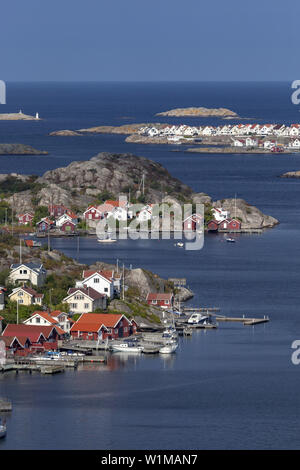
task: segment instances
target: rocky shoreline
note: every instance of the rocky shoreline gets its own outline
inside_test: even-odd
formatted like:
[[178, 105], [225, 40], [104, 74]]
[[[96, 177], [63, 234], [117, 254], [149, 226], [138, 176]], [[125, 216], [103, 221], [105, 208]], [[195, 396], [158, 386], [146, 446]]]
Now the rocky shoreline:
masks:
[[[184, 152], [193, 153], [204, 153], [235, 154], [274, 154], [271, 149], [257, 148], [258, 147], [253, 148], [249, 147], [250, 148], [244, 147], [246, 148], [240, 147], [213, 147], [215, 146], [207, 147], [200, 147], [195, 148], [189, 148], [184, 150]], [[299, 150], [293, 149], [289, 150], [285, 148], [281, 153], [287, 154], [296, 153], [300, 153], [300, 148]]]

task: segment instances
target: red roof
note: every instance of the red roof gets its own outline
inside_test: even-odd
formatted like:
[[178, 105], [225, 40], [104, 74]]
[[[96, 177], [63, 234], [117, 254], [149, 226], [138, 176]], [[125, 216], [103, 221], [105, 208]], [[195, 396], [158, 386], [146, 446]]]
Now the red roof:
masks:
[[107, 200], [106, 199], [105, 204], [108, 204], [114, 207], [124, 207], [126, 205], [126, 201], [112, 200]]
[[66, 334], [60, 327], [51, 325], [51, 326], [30, 325], [24, 324], [8, 324], [3, 332], [3, 336], [15, 336], [28, 337], [31, 342], [38, 342], [41, 335], [47, 340], [51, 333], [54, 328], [59, 335]]
[[173, 296], [173, 294], [171, 293], [148, 293], [147, 298], [147, 300], [171, 300]]
[[87, 271], [83, 271], [83, 277], [84, 279], [88, 278], [93, 275], [97, 273], [101, 276], [105, 278], [109, 281], [111, 281], [112, 275], [112, 271], [101, 271], [89, 270], [85, 270]]
[[88, 313], [83, 313], [79, 318], [74, 324], [71, 328], [70, 331], [94, 332], [98, 332], [103, 325], [106, 328], [115, 328], [121, 319], [123, 317], [127, 318], [122, 314], [110, 314]]
[[11, 347], [15, 339], [16, 340], [17, 340], [20, 346], [24, 348], [27, 340], [28, 341], [30, 342], [30, 341], [28, 337], [24, 337], [18, 336], [19, 337], [13, 336], [0, 336], [0, 340], [3, 340], [4, 342], [6, 347]]
[[[55, 321], [51, 315], [44, 311], [36, 311], [28, 318], [31, 318], [36, 315], [38, 315], [46, 320], [53, 325], [57, 323], [57, 321]], [[25, 320], [28, 321], [28, 319]]]

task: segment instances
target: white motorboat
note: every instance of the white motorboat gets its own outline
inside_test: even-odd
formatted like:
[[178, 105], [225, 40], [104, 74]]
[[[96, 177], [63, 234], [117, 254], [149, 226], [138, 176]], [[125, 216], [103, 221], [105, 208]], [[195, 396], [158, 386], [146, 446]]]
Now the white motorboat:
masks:
[[233, 243], [237, 241], [233, 238], [226, 238], [226, 241], [230, 243]]
[[169, 354], [173, 353], [177, 350], [178, 346], [178, 342], [177, 341], [175, 342], [168, 342], [163, 346], [159, 349], [159, 353], [164, 354]]
[[116, 239], [108, 238], [104, 239], [98, 239], [97, 241], [100, 243], [113, 243], [117, 241]]
[[143, 351], [143, 347], [135, 343], [134, 343], [127, 342], [125, 343], [116, 344], [112, 346], [112, 350], [115, 352], [123, 352], [127, 353], [131, 352], [138, 353]]
[[180, 242], [177, 242], [175, 245], [175, 246], [182, 247], [184, 246], [184, 243]]
[[0, 438], [4, 438], [6, 435], [6, 424], [0, 424]]
[[187, 322], [187, 323], [192, 324], [202, 324], [210, 321], [209, 315], [203, 315], [199, 313], [193, 313], [189, 318]]
[[162, 338], [166, 340], [171, 342], [176, 341], [177, 341], [178, 335], [176, 329], [172, 326], [168, 326], [170, 327], [166, 327], [162, 334]]

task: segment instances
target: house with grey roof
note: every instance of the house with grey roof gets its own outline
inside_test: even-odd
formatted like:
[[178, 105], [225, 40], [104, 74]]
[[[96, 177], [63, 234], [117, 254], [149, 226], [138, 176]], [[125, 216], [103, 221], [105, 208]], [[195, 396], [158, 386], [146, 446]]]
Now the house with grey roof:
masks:
[[42, 264], [33, 263], [29, 262], [30, 263], [19, 263], [10, 265], [10, 270], [9, 281], [15, 284], [19, 283], [23, 285], [29, 282], [33, 285], [38, 287], [42, 286], [45, 282], [47, 273]]

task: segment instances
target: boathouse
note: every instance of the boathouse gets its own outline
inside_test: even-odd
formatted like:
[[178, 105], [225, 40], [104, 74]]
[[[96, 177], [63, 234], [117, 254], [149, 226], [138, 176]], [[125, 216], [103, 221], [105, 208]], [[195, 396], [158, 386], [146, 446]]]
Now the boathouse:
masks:
[[173, 294], [171, 293], [148, 293], [146, 300], [149, 305], [156, 306], [163, 308], [171, 308], [173, 304], [174, 298]]

